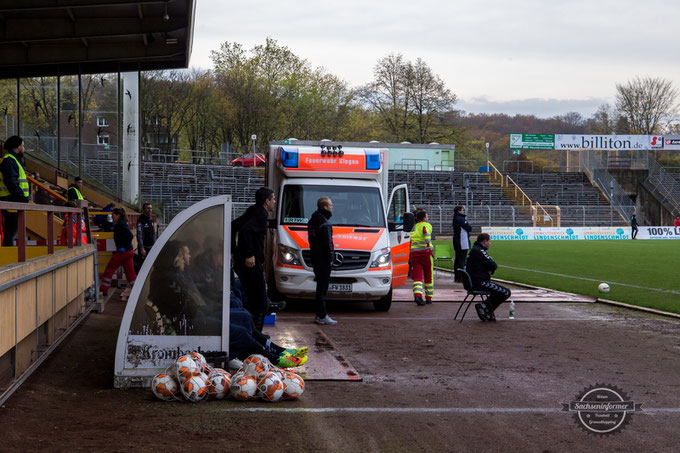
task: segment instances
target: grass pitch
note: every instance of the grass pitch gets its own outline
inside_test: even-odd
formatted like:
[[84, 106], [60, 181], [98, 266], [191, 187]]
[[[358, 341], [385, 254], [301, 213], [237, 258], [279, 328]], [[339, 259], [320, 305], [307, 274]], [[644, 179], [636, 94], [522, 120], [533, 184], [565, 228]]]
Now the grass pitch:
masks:
[[[603, 241], [493, 241], [488, 252], [500, 266], [494, 277], [564, 291], [604, 298], [680, 314], [680, 241], [671, 240]], [[611, 291], [606, 294], [599, 293], [597, 287], [603, 281], [610, 285]], [[436, 243], [451, 243], [445, 240], [437, 240]]]

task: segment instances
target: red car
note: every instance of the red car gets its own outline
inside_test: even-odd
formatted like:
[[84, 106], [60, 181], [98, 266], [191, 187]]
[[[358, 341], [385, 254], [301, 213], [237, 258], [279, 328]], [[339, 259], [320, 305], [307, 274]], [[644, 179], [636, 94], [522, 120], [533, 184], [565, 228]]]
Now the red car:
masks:
[[236, 167], [240, 167], [265, 166], [266, 160], [265, 155], [261, 153], [250, 153], [237, 158], [232, 161], [232, 166]]

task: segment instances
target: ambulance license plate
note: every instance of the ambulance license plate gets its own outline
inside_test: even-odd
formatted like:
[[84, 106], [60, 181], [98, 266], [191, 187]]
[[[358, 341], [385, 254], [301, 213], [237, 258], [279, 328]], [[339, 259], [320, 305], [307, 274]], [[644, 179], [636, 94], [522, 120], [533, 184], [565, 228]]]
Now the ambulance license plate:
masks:
[[352, 292], [352, 284], [338, 284], [331, 283], [329, 286], [328, 291], [337, 292]]

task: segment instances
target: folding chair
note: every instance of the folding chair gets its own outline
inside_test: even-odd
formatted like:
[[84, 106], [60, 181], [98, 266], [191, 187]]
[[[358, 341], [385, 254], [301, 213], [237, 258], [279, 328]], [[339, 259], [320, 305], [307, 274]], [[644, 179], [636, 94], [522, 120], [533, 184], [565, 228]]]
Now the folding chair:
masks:
[[451, 255], [451, 251], [448, 244], [434, 244], [434, 265], [438, 267], [438, 262], [441, 260], [451, 263], [451, 270], [454, 266], [454, 259]]
[[[468, 304], [460, 320], [461, 324], [470, 306], [477, 296], [481, 297], [480, 298], [480, 302], [486, 303], [490, 293], [486, 291], [474, 290], [472, 284], [471, 278], [465, 269], [460, 268], [456, 270], [459, 271], [463, 281], [463, 285], [467, 293], [464, 299], [459, 306], [455, 316], [454, 317], [455, 321], [462, 307], [467, 300]], [[467, 298], [472, 296], [469, 300]]]

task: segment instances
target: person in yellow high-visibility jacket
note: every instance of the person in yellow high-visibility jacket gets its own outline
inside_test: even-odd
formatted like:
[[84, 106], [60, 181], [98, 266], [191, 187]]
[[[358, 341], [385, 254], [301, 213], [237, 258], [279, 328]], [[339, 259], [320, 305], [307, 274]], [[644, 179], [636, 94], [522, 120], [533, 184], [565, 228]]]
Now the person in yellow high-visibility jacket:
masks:
[[[0, 172], [3, 178], [0, 182], [0, 200], [4, 201], [28, 203], [30, 193], [28, 180], [23, 166], [24, 142], [22, 138], [18, 136], [10, 136], [3, 144], [4, 150], [6, 151], [0, 164]], [[18, 225], [18, 215], [17, 211], [2, 210], [2, 214], [4, 225], [4, 233], [2, 243], [3, 246], [14, 246], [14, 241], [17, 233]]]
[[431, 303], [433, 298], [434, 292], [432, 265], [433, 246], [432, 242], [432, 226], [428, 221], [428, 216], [426, 211], [421, 209], [417, 211], [415, 215], [416, 221], [415, 229], [411, 236], [411, 264], [412, 262], [411, 276], [413, 280], [413, 290], [415, 303], [420, 306]]

